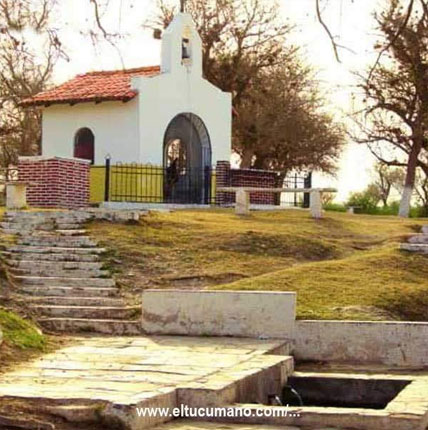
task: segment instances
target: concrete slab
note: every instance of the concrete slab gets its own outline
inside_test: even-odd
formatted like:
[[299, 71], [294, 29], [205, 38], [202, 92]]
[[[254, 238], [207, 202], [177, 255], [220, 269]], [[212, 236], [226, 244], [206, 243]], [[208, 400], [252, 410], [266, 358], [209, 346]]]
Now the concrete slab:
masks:
[[282, 342], [250, 339], [171, 337], [73, 337], [72, 344], [17, 368], [0, 376], [0, 402], [5, 399], [18, 399], [38, 405], [96, 405], [102, 418], [112, 422], [119, 420], [126, 428], [135, 429], [146, 428], [172, 418], [163, 417], [138, 417], [136, 407], [164, 407], [173, 408], [183, 403], [191, 407], [199, 405], [221, 405], [231, 402], [267, 402], [268, 394], [279, 393], [288, 376], [293, 372], [293, 358], [275, 353], [285, 353], [289, 347]]
[[221, 336], [292, 339], [294, 335], [296, 298], [296, 293], [292, 292], [249, 291], [167, 290], [145, 290], [143, 294], [142, 324], [143, 332], [147, 334], [168, 335]]

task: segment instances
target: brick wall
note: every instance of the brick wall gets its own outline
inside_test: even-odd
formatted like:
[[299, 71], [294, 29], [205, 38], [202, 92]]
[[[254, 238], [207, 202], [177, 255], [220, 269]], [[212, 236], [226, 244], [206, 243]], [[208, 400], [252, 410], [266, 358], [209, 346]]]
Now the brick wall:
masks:
[[27, 201], [30, 206], [35, 207], [58, 208], [76, 208], [88, 206], [89, 198], [89, 171], [90, 163], [84, 160], [69, 158], [71, 159], [55, 157], [48, 158], [44, 157], [20, 157], [18, 164], [18, 175], [20, 181], [24, 181], [29, 183], [27, 190]]
[[[232, 169], [229, 162], [219, 161], [216, 167], [216, 187], [248, 187], [271, 188], [281, 188], [281, 177], [279, 173], [274, 171], [259, 170], [253, 169]], [[279, 195], [273, 193], [255, 192], [250, 194], [250, 203], [254, 204], [279, 205]], [[235, 202], [235, 193], [216, 192], [216, 203], [220, 205], [227, 205]]]

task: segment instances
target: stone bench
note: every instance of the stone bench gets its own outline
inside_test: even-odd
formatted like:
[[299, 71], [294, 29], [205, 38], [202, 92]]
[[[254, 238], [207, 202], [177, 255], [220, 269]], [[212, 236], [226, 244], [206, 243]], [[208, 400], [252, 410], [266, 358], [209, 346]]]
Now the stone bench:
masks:
[[221, 187], [216, 190], [222, 192], [230, 192], [236, 194], [236, 199], [235, 212], [239, 215], [248, 215], [250, 211], [249, 205], [250, 205], [250, 192], [277, 193], [310, 193], [310, 210], [313, 218], [322, 218], [322, 207], [321, 194], [327, 192], [337, 192], [337, 190], [333, 188], [269, 188], [247, 187]]
[[355, 210], [358, 210], [363, 208], [360, 206], [348, 206], [347, 209], [347, 213], [350, 214], [355, 214]]

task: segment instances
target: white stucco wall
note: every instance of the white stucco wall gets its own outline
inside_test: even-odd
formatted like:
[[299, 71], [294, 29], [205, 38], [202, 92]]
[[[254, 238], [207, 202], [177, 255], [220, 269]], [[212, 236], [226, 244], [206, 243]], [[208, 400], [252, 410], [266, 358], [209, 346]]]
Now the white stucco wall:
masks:
[[95, 164], [104, 164], [104, 159], [107, 154], [111, 155], [115, 161], [134, 162], [140, 160], [139, 153], [140, 143], [139, 139], [138, 100], [134, 99], [126, 103], [119, 102], [87, 103], [81, 103], [73, 106], [67, 105], [53, 105], [43, 110], [42, 149], [42, 155], [47, 156], [73, 157], [75, 133], [82, 127], [87, 127], [91, 129], [95, 137]]
[[231, 153], [231, 95], [222, 92], [207, 81], [187, 73], [184, 65], [181, 72], [173, 74], [164, 74], [150, 78], [139, 77], [132, 80], [139, 91], [140, 105], [140, 116], [141, 156], [142, 160], [155, 164], [163, 164], [163, 142], [166, 129], [175, 116], [181, 113], [192, 113], [201, 118], [207, 128], [211, 143], [212, 153], [212, 164], [219, 160], [229, 160]]

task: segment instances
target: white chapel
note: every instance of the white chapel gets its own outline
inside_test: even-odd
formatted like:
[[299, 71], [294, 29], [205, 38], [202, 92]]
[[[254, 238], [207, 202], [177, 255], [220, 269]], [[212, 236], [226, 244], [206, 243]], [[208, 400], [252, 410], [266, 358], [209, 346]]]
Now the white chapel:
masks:
[[92, 72], [78, 76], [63, 84], [24, 101], [23, 105], [36, 105], [42, 108], [42, 156], [72, 157], [88, 159], [94, 164], [104, 164], [105, 157], [110, 156], [113, 162], [152, 164], [167, 167], [172, 163], [184, 164], [188, 168], [202, 168], [213, 165], [220, 160], [229, 160], [231, 153], [231, 94], [223, 92], [202, 77], [202, 44], [191, 16], [186, 13], [178, 13], [163, 34], [162, 40], [161, 65], [124, 70]]

